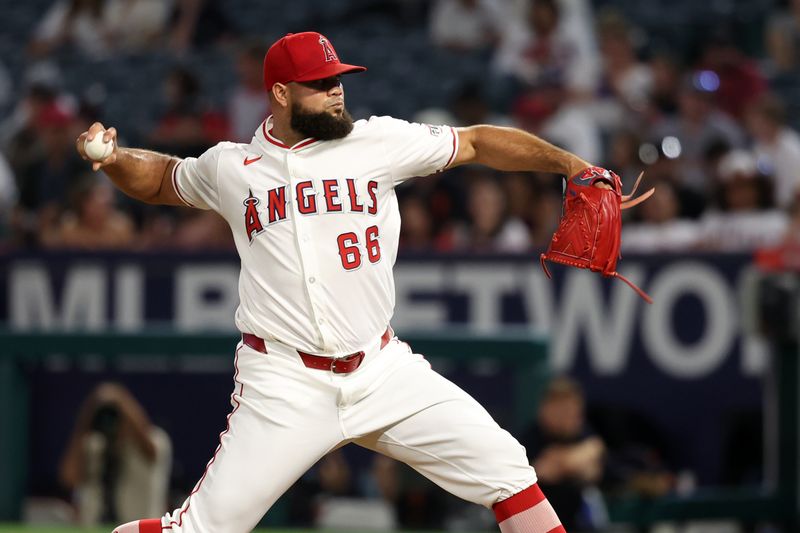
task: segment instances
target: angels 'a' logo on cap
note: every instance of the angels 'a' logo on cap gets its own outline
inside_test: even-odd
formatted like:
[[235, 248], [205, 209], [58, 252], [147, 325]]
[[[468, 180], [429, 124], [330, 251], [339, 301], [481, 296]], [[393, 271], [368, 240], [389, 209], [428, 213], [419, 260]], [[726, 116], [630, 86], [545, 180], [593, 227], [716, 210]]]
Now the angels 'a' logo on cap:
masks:
[[327, 62], [338, 61], [338, 58], [332, 47], [329, 42], [325, 37], [320, 37], [319, 42], [323, 49], [325, 56], [325, 61]]

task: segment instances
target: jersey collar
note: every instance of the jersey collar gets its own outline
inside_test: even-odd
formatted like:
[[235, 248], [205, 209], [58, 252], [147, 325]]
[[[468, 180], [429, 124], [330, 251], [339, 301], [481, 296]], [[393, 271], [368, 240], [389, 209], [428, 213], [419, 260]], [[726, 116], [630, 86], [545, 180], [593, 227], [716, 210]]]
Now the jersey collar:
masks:
[[271, 114], [260, 126], [256, 133], [255, 137], [266, 143], [280, 148], [286, 150], [296, 151], [318, 142], [318, 140], [313, 138], [307, 138], [300, 141], [292, 146], [287, 145], [272, 135], [273, 117]]

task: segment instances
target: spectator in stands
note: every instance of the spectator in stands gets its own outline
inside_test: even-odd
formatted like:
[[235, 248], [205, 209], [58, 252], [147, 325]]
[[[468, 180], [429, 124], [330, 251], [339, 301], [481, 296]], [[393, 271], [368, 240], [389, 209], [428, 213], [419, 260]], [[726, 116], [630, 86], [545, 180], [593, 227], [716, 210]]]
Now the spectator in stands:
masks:
[[435, 45], [457, 51], [482, 51], [493, 47], [497, 44], [504, 28], [508, 26], [510, 21], [504, 5], [498, 0], [436, 0], [432, 8], [429, 20], [429, 35]]
[[73, 492], [79, 523], [84, 526], [94, 525], [163, 514], [166, 509], [172, 452], [170, 438], [164, 431], [151, 423], [144, 409], [126, 388], [116, 383], [101, 383], [84, 401], [78, 414], [74, 430], [60, 464], [60, 479], [63, 485]]
[[372, 461], [368, 470], [362, 474], [364, 474], [359, 482], [360, 488], [359, 492], [366, 498], [375, 499], [379, 498], [389, 502], [396, 503], [400, 489], [400, 483], [399, 468], [401, 464], [397, 461], [384, 455], [376, 453], [372, 455]]
[[170, 73], [164, 82], [163, 93], [166, 108], [150, 137], [150, 143], [156, 150], [184, 157], [204, 151], [227, 137], [228, 125], [224, 117], [219, 113], [206, 107], [202, 99], [202, 91], [199, 79], [188, 68], [176, 67]]
[[732, 38], [731, 31], [723, 27], [719, 27], [714, 32], [703, 48], [701, 60], [697, 68], [699, 83], [716, 92], [716, 102], [720, 109], [738, 120], [742, 118], [744, 110], [767, 90], [766, 80], [755, 61], [745, 55], [736, 45]]
[[525, 223], [529, 230], [530, 247], [535, 248], [544, 248], [548, 245], [557, 226], [560, 218], [562, 198], [561, 185], [557, 177], [548, 174], [530, 173], [513, 173], [505, 175], [501, 183], [504, 189], [508, 205], [507, 212], [510, 219], [517, 219]]
[[410, 193], [403, 196], [400, 201], [400, 210], [403, 223], [401, 226], [400, 239], [400, 245], [404, 251], [424, 251], [433, 249], [433, 222], [430, 214], [430, 210], [423, 198], [419, 194]]
[[623, 189], [627, 192], [632, 186], [639, 174], [644, 170], [644, 166], [639, 154], [642, 143], [640, 138], [634, 130], [630, 129], [616, 129], [609, 141], [606, 154], [607, 162], [606, 168], [613, 168], [618, 175], [622, 178]]
[[[645, 142], [640, 145], [639, 152], [642, 160], [646, 165], [645, 170], [647, 181], [655, 183], [667, 182], [673, 189], [678, 199], [679, 211], [678, 217], [695, 220], [701, 217], [710, 202], [708, 196], [711, 192], [700, 191], [687, 185], [681, 174], [683, 163], [680, 158], [667, 157], [663, 150], [664, 142]], [[714, 171], [709, 171], [709, 149], [707, 149], [700, 163], [703, 170], [703, 175], [713, 175]], [[720, 150], [724, 147], [725, 152], [731, 148], [725, 143], [712, 143], [712, 150]], [[635, 218], [641, 212], [637, 209], [626, 212], [626, 216]], [[709, 191], [714, 186], [708, 186]]]
[[163, 43], [171, 8], [174, 0], [106, 0], [106, 7], [108, 31], [111, 36], [111, 45], [114, 51], [133, 53], [160, 48]]
[[654, 197], [638, 207], [639, 220], [623, 225], [622, 245], [623, 251], [644, 253], [685, 251], [693, 248], [697, 245], [699, 228], [697, 222], [679, 218], [680, 212], [680, 206], [677, 193], [673, 184], [666, 180], [656, 182], [650, 178], [648, 184], [656, 187], [657, 193]]
[[654, 54], [647, 63], [652, 73], [652, 83], [648, 98], [647, 108], [644, 113], [645, 118], [648, 124], [656, 124], [678, 113], [678, 97], [680, 93], [681, 79], [681, 67], [678, 61], [670, 54], [661, 51]]
[[63, 105], [64, 95], [59, 94], [60, 74], [57, 68], [52, 68], [50, 64], [40, 63], [38, 67], [30, 70], [25, 77], [32, 78], [23, 82], [23, 88], [13, 109], [0, 123], [0, 144], [9, 157], [10, 162], [16, 169], [19, 157], [29, 155], [35, 139], [36, 120], [43, 108], [56, 103]]
[[10, 160], [18, 181], [20, 201], [13, 219], [13, 228], [18, 240], [27, 243], [36, 242], [40, 228], [52, 227], [60, 214], [68, 191], [84, 168], [83, 162], [76, 156], [74, 147], [75, 139], [83, 125], [78, 123], [72, 110], [61, 102], [53, 100], [41, 106], [37, 105], [30, 126], [20, 131], [11, 141]]
[[446, 124], [456, 127], [460, 127], [481, 124], [492, 124], [504, 126], [514, 126], [511, 117], [506, 114], [494, 112], [487, 97], [485, 85], [472, 80], [466, 80], [459, 86], [449, 104], [447, 109], [439, 107], [432, 107], [423, 109], [414, 114], [411, 121], [415, 122], [433, 124]]
[[532, 247], [543, 250], [548, 246], [559, 223], [562, 211], [562, 194], [554, 189], [552, 182], [548, 184], [538, 183], [533, 203], [529, 207], [529, 215], [526, 221], [530, 224], [530, 237]]
[[[182, 210], [182, 216], [178, 221], [174, 233], [169, 241], [171, 248], [183, 250], [201, 250], [205, 251], [222, 250], [234, 250], [235, 246], [229, 226], [221, 216], [212, 211], [201, 211], [188, 209]], [[155, 242], [156, 247], [163, 248], [164, 244]]]
[[542, 490], [547, 490], [548, 497], [567, 531], [590, 529], [594, 524], [592, 517], [587, 515], [583, 494], [587, 488], [596, 487], [603, 475], [605, 446], [602, 440], [588, 427], [584, 412], [584, 397], [580, 387], [574, 380], [560, 376], [549, 383], [542, 397], [534, 424], [530, 427], [521, 440], [527, 451], [529, 460], [536, 470]]
[[521, 128], [543, 137], [552, 143], [578, 155], [588, 161], [599, 161], [602, 156], [602, 148], [601, 133], [594, 116], [581, 106], [570, 102], [567, 90], [561, 84], [541, 84], [536, 90], [524, 93], [514, 102], [513, 113], [514, 122]]
[[800, 62], [800, 0], [787, 0], [787, 9], [775, 11], [767, 26], [766, 39], [766, 47], [769, 55], [773, 76], [780, 76], [786, 74], [793, 76], [797, 75], [797, 67]]
[[538, 182], [531, 173], [518, 172], [505, 174], [501, 182], [507, 202], [507, 212], [509, 216], [519, 219], [527, 223], [531, 207], [534, 204]]
[[13, 210], [18, 198], [18, 192], [16, 184], [16, 180], [12, 169], [4, 155], [0, 151], [0, 244], [10, 241], [11, 226]]
[[731, 117], [721, 112], [715, 105], [716, 92], [718, 88], [711, 76], [704, 72], [694, 72], [684, 77], [679, 97], [679, 114], [675, 117], [666, 117], [651, 130], [650, 136], [660, 147], [665, 156], [677, 160], [679, 167], [677, 174], [684, 185], [704, 194], [710, 193], [712, 182], [703, 167], [703, 157], [711, 145], [722, 140], [735, 149], [744, 145], [744, 135], [742, 129]]
[[783, 237], [783, 243], [786, 245], [793, 245], [800, 248], [800, 198], [798, 198], [788, 207], [789, 225], [786, 232]]
[[516, 252], [525, 251], [530, 248], [530, 240], [527, 227], [521, 220], [509, 217], [507, 213], [507, 201], [503, 190], [492, 175], [480, 172], [470, 181], [468, 195], [468, 208], [469, 220], [467, 224], [455, 228], [454, 242], [456, 249], [489, 252]]
[[42, 57], [63, 46], [73, 46], [88, 56], [94, 58], [100, 58], [110, 53], [111, 46], [110, 37], [105, 18], [105, 0], [57, 0], [44, 15], [35, 31], [29, 47], [29, 51], [33, 57]]
[[452, 119], [448, 122], [440, 122], [455, 126], [467, 126], [481, 124], [512, 125], [508, 116], [495, 113], [492, 112], [490, 104], [485, 96], [483, 87], [479, 83], [468, 81], [463, 84], [456, 94], [450, 105], [450, 110], [452, 113]]
[[602, 105], [599, 110], [599, 118], [605, 129], [612, 130], [624, 124], [630, 125], [632, 119], [638, 119], [640, 113], [646, 109], [648, 98], [653, 88], [653, 74], [651, 66], [638, 58], [632, 42], [632, 29], [624, 18], [616, 12], [606, 11], [598, 20], [600, 47], [602, 58], [602, 74], [599, 94]]
[[508, 80], [499, 84], [506, 86], [501, 90], [507, 94], [499, 96], [500, 103], [510, 101], [521, 90], [534, 90], [542, 84], [563, 86], [570, 99], [590, 96], [594, 93], [598, 80], [598, 58], [596, 53], [597, 45], [591, 23], [583, 14], [588, 13], [589, 9], [582, 0], [562, 3], [568, 8], [563, 11], [559, 0], [537, 0], [530, 5], [525, 25], [510, 25], [503, 34], [503, 38], [494, 59], [494, 69], [501, 80]]
[[748, 128], [755, 141], [755, 153], [758, 159], [758, 165], [768, 171], [774, 179], [774, 201], [777, 206], [785, 208], [794, 202], [800, 190], [800, 135], [785, 124], [785, 105], [776, 95], [765, 95], [748, 110], [746, 115]]
[[797, 65], [800, 64], [800, 0], [788, 0], [786, 9], [776, 10], [772, 15], [767, 25], [766, 38], [766, 48], [769, 60], [767, 64], [772, 82], [787, 81], [797, 83], [798, 79]]
[[254, 42], [244, 46], [238, 54], [236, 66], [238, 80], [228, 100], [228, 114], [231, 125], [232, 140], [236, 142], [249, 142], [261, 122], [270, 114], [268, 100], [264, 93], [263, 78], [263, 62], [265, 46]]
[[71, 210], [66, 211], [55, 226], [42, 228], [39, 240], [45, 247], [92, 250], [129, 248], [133, 243], [136, 236], [132, 220], [124, 213], [115, 207], [115, 190], [108, 180], [92, 175], [87, 175], [72, 190], [73, 201]]
[[327, 454], [310, 470], [303, 475], [287, 493], [289, 505], [288, 517], [290, 525], [298, 527], [313, 527], [316, 522], [320, 505], [328, 498], [334, 497], [355, 496], [355, 485], [351, 469], [342, 451], [338, 449]]
[[785, 106], [786, 122], [796, 129], [800, 131], [800, 99], [796, 98], [800, 90], [800, 0], [783, 0], [776, 5], [784, 7], [780, 10], [776, 9], [770, 21], [766, 32], [768, 57], [764, 64], [769, 77], [771, 91], [780, 96]]
[[57, 0], [46, 13], [36, 30], [30, 44], [30, 53], [35, 57], [45, 56], [62, 46], [73, 46], [89, 58], [101, 59], [116, 51], [134, 52], [149, 48], [159, 41], [158, 37], [163, 32], [170, 6], [169, 0]]
[[4, 61], [0, 61], [0, 109], [12, 103], [12, 99], [14, 96], [14, 84], [10, 73]]
[[[538, 0], [530, 6], [527, 26], [517, 31], [512, 25], [504, 35], [504, 41], [495, 58], [495, 67], [500, 77], [493, 85], [500, 88], [495, 90], [511, 95], [509, 109], [517, 126], [532, 132], [590, 161], [600, 160], [602, 147], [599, 130], [594, 117], [585, 108], [585, 101], [593, 96], [597, 85], [599, 59], [595, 56], [596, 44], [591, 26], [584, 28], [586, 33], [575, 32], [576, 27], [581, 27], [580, 17], [569, 13], [558, 0]], [[583, 12], [581, 0], [562, 4], [578, 12]]]
[[16, 169], [26, 165], [31, 160], [39, 157], [40, 146], [37, 142], [37, 123], [44, 110], [54, 105], [62, 109], [69, 109], [68, 105], [60, 98], [57, 89], [47, 84], [33, 83], [25, 89], [11, 114], [2, 122], [2, 148], [8, 155], [10, 163]]
[[195, 48], [202, 48], [214, 44], [223, 43], [230, 39], [233, 32], [232, 27], [225, 11], [218, 0], [174, 0], [174, 7], [170, 23], [172, 30], [170, 38], [170, 46], [175, 54], [182, 55]]
[[770, 180], [759, 172], [755, 158], [751, 153], [743, 150], [733, 150], [720, 160], [716, 179], [718, 183], [718, 209], [707, 212], [701, 220], [700, 243], [706, 249], [725, 251], [751, 251], [758, 247], [774, 246], [782, 238], [788, 225], [788, 218], [785, 212], [774, 208], [772, 190]]

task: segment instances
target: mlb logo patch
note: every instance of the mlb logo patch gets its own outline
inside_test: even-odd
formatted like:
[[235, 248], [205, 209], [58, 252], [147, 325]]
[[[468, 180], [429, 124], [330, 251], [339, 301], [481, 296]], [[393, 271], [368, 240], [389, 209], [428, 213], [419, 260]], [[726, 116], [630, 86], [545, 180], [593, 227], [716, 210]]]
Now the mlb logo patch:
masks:
[[429, 131], [432, 136], [439, 136], [441, 135], [443, 131], [441, 126], [427, 125]]

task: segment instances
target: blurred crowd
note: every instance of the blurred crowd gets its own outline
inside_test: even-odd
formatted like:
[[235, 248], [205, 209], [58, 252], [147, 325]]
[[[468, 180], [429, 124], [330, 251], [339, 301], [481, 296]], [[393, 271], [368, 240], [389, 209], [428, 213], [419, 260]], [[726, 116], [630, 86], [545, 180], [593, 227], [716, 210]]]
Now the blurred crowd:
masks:
[[[588, 412], [581, 386], [570, 378], [557, 375], [544, 387], [536, 406], [530, 408], [528, 425], [516, 433], [537, 473], [538, 482], [569, 531], [599, 531], [609, 524], [607, 502], [621, 496], [651, 498], [679, 492], [675, 474], [669, 468], [665, 451], [642, 430], [647, 424], [627, 424], [624, 440], [619, 440], [621, 425], [608, 426], [603, 417]], [[181, 504], [189, 488], [174, 485], [172, 440], [166, 431], [153, 423], [133, 393], [119, 382], [99, 382], [83, 401], [60, 461], [59, 480], [71, 505], [59, 513], [63, 520], [89, 526], [159, 515]], [[353, 445], [327, 453], [291, 487], [273, 512], [284, 525], [340, 530], [394, 530], [398, 529], [464, 531], [497, 530], [492, 511], [457, 499], [398, 461]]]
[[[397, 24], [419, 32], [429, 47], [478, 65], [479, 78], [447, 72], [421, 83], [448, 85], [448, 102], [424, 107], [404, 119], [457, 126], [484, 123], [522, 127], [597, 164], [617, 171], [628, 189], [641, 171], [658, 194], [628, 215], [623, 237], [623, 251], [750, 251], [797, 239], [800, 156], [800, 0], [760, 0], [753, 21], [730, 16], [715, 18], [713, 24], [688, 20], [672, 30], [688, 36], [678, 45], [655, 37], [626, 11], [624, 0], [353, 0], [340, 16], [355, 21], [361, 12], [399, 14]], [[119, 195], [104, 176], [76, 157], [74, 139], [96, 119], [115, 125], [104, 104], [114, 97], [102, 92], [103, 68], [93, 70], [80, 91], [59, 83], [66, 64], [57, 60], [66, 50], [88, 63], [155, 53], [173, 58], [167, 77], [145, 80], [159, 102], [144, 131], [120, 131], [121, 141], [181, 156], [197, 155], [221, 140], [247, 141], [269, 111], [262, 85], [262, 59], [269, 41], [240, 27], [217, 0], [57, 0], [26, 8], [40, 11], [28, 33], [21, 74], [13, 79], [0, 62], [0, 94], [7, 112], [0, 119], [0, 247], [148, 250], [156, 249], [229, 250], [233, 244], [226, 224], [214, 213], [139, 205]], [[412, 252], [526, 252], [546, 246], [560, 217], [562, 182], [557, 176], [534, 173], [497, 174], [484, 168], [468, 167], [409, 183], [398, 191], [402, 218], [401, 249]], [[226, 80], [224, 101], [213, 101], [206, 93], [196, 65], [181, 58], [225, 55], [235, 75]], [[286, 30], [325, 29], [337, 20], [296, 15]], [[368, 109], [377, 114], [394, 114], [390, 101], [405, 98], [401, 89], [386, 104]], [[385, 59], [402, 61], [403, 47], [398, 45]], [[357, 118], [364, 107], [351, 100], [347, 102]]]

